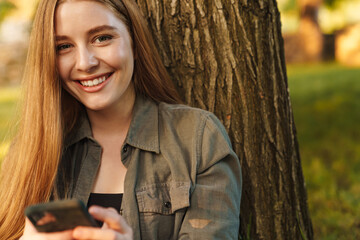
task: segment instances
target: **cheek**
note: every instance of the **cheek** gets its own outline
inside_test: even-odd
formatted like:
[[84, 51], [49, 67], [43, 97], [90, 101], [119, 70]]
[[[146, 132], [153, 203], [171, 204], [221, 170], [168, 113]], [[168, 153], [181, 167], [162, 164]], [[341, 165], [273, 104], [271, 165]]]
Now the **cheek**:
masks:
[[119, 44], [111, 48], [106, 49], [106, 51], [103, 51], [100, 56], [101, 56], [104, 61], [109, 65], [117, 69], [120, 69], [133, 63], [134, 60], [132, 51], [131, 46], [129, 46], [125, 44]]
[[58, 57], [57, 62], [57, 69], [60, 76], [62, 80], [63, 81], [68, 79], [70, 75], [71, 67], [71, 63], [64, 57]]
[[123, 61], [124, 54], [122, 54], [118, 48], [110, 48], [108, 49], [107, 49], [98, 53], [97, 55], [99, 60], [108, 65], [114, 68], [119, 68], [124, 60]]
[[131, 52], [120, 52], [117, 56], [116, 60], [115, 58], [113, 62], [117, 63], [117, 68], [127, 74], [131, 74], [131, 76], [133, 72], [134, 60], [133, 56]]

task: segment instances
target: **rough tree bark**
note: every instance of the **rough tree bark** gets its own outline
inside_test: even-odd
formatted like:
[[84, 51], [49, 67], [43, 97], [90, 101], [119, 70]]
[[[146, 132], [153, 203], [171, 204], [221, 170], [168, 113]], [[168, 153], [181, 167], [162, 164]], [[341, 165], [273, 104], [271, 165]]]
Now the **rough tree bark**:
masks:
[[[228, 131], [235, 150], [240, 158], [243, 174], [243, 196], [241, 206], [241, 238], [262, 239], [302, 239], [302, 235], [309, 239], [314, 238], [307, 206], [307, 198], [301, 166], [295, 127], [289, 96], [280, 21], [276, 0], [136, 0], [148, 21], [156, 43], [164, 62], [180, 91], [186, 103], [214, 112], [222, 121]], [[249, 226], [250, 232], [246, 232]]]

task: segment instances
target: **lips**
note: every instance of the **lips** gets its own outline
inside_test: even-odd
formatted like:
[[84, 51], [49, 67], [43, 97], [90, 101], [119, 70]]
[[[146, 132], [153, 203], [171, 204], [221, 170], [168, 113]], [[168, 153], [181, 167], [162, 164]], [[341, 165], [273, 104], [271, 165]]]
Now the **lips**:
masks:
[[109, 81], [108, 81], [113, 74], [113, 72], [109, 73], [96, 75], [81, 79], [76, 79], [76, 81], [75, 82], [80, 86], [83, 91], [90, 93], [98, 92], [99, 91], [106, 86]]
[[78, 80], [79, 84], [85, 87], [94, 87], [99, 85], [107, 80], [112, 74], [113, 73], [108, 73], [108, 74], [96, 77], [97, 78], [89, 78], [82, 80]]
[[108, 78], [105, 76], [97, 78], [93, 80], [91, 80], [79, 81], [82, 86], [90, 87], [99, 85], [100, 84], [106, 80]]

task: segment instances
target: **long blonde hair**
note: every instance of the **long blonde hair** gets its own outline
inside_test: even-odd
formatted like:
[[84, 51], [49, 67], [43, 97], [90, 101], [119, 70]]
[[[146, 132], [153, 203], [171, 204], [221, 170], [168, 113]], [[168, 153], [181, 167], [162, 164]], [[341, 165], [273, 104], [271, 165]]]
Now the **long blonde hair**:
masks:
[[[56, 67], [56, 58], [54, 30], [54, 16], [58, 0], [43, 0], [39, 3], [33, 24], [23, 81], [23, 109], [17, 134], [10, 149], [1, 166], [0, 181], [0, 239], [17, 239], [22, 235], [24, 224], [24, 209], [31, 204], [48, 201], [52, 194], [56, 195], [56, 185], [61, 183], [57, 182], [56, 178], [60, 160], [64, 136], [75, 126], [79, 109], [81, 104], [63, 90]], [[132, 36], [136, 58], [133, 78], [136, 94], [141, 94], [157, 102], [177, 103], [181, 101], [162, 63], [140, 11], [132, 0], [95, 0], [104, 4], [114, 11], [127, 26], [129, 31]]]

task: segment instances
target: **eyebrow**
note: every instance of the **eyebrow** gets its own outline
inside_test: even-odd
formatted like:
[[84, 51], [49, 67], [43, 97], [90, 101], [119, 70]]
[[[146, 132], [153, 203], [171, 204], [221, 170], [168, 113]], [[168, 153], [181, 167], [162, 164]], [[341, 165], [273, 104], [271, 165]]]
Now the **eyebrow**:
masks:
[[113, 26], [106, 25], [102, 25], [100, 26], [99, 26], [89, 30], [88, 33], [88, 35], [92, 35], [97, 33], [100, 32], [107, 30], [116, 30], [117, 28]]
[[[116, 30], [117, 28], [113, 26], [107, 25], [102, 25], [91, 29], [87, 32], [88, 35], [92, 35], [106, 30]], [[56, 41], [60, 41], [68, 39], [68, 37], [67, 36], [63, 36], [59, 35], [61, 36], [56, 36]]]

